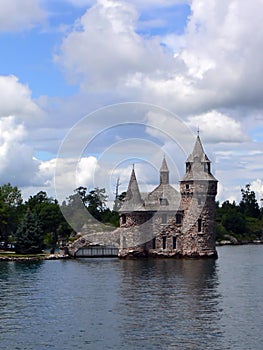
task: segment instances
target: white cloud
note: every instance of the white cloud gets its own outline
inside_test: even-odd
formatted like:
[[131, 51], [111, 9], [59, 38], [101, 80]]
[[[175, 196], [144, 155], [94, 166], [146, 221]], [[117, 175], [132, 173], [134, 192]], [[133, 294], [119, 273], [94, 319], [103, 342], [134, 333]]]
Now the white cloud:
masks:
[[257, 179], [251, 182], [251, 191], [252, 189], [255, 193], [258, 200], [259, 205], [263, 205], [263, 180], [261, 179]]
[[[263, 83], [258, 79], [263, 69], [263, 53], [257, 49], [263, 45], [263, 38], [260, 34], [263, 11], [261, 0], [256, 0], [251, 4], [234, 0], [213, 1], [193, 0], [191, 4], [191, 14], [184, 34], [180, 36], [172, 34], [145, 37], [138, 34], [136, 30], [140, 24], [139, 9], [142, 5], [137, 2], [128, 2], [113, 0], [100, 0], [86, 12], [76, 24], [74, 30], [65, 37], [55, 59], [63, 68], [71, 81], [80, 83], [84, 92], [97, 91], [103, 99], [108, 95], [116, 101], [125, 99], [152, 102], [166, 107], [182, 115], [202, 113], [212, 109], [223, 108], [234, 108], [238, 105], [243, 106], [262, 106]], [[169, 6], [178, 3], [173, 1], [162, 2], [152, 0], [142, 6]], [[167, 50], [162, 46], [163, 42], [172, 50]]]
[[45, 21], [46, 15], [45, 11], [41, 8], [39, 0], [5, 0], [1, 0], [0, 13], [0, 31], [17, 31], [29, 29]]
[[97, 88], [101, 90], [114, 86], [116, 84], [126, 85], [126, 76], [140, 72], [150, 72], [160, 68], [162, 61], [166, 61], [163, 51], [158, 41], [154, 39], [145, 40], [135, 32], [139, 14], [131, 3], [121, 1], [107, 0], [100, 0], [81, 17], [80, 21], [76, 22], [74, 30], [64, 39], [59, 53], [55, 58], [66, 70], [73, 81], [75, 76], [79, 77], [87, 90], [92, 87], [92, 89]]
[[22, 120], [29, 119], [34, 119], [42, 114], [42, 112], [36, 103], [32, 99], [31, 95], [31, 91], [28, 86], [21, 84], [16, 76], [12, 75], [7, 76], [0, 76], [0, 91], [1, 95], [0, 116], [14, 115], [21, 118]]
[[189, 120], [188, 125], [193, 129], [199, 128], [201, 135], [204, 135], [205, 140], [215, 143], [220, 142], [236, 142], [241, 143], [249, 140], [248, 136], [243, 132], [241, 123], [235, 120], [227, 115], [214, 110], [200, 115], [189, 117], [188, 120]]
[[31, 148], [26, 145], [26, 141], [27, 133], [25, 127], [17, 122], [15, 118], [11, 116], [0, 119], [0, 169], [1, 183], [5, 183], [10, 182], [15, 185], [22, 186], [34, 183], [36, 173], [38, 166], [37, 162], [33, 158], [33, 152]]
[[98, 163], [96, 158], [92, 156], [89, 157], [85, 157], [81, 158], [78, 164], [78, 166], [76, 170], [76, 181], [79, 187], [80, 186], [85, 186], [89, 185], [94, 182], [94, 177], [96, 169], [98, 172], [97, 166], [98, 168]]

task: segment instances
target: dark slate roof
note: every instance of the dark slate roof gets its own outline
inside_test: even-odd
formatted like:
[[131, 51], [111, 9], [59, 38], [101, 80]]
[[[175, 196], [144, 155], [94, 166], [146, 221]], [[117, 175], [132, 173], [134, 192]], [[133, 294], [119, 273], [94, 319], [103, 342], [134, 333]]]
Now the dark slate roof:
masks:
[[160, 211], [158, 210], [165, 211], [174, 211], [178, 209], [180, 202], [180, 195], [178, 191], [173, 187], [169, 184], [160, 184], [151, 192], [148, 195], [145, 199], [144, 206], [145, 204], [145, 210]]
[[199, 135], [198, 135], [195, 143], [193, 151], [189, 156], [186, 161], [186, 165], [188, 162], [191, 166], [187, 169], [186, 173], [183, 178], [182, 181], [193, 181], [197, 180], [208, 181], [217, 181], [210, 171], [210, 163], [211, 163], [204, 151]]
[[139, 211], [144, 210], [143, 205], [143, 203], [139, 189], [139, 188], [136, 177], [134, 168], [133, 167], [132, 171], [125, 199], [119, 211], [121, 212], [132, 211]]
[[186, 161], [186, 162], [190, 162], [192, 163], [196, 159], [200, 160], [202, 162], [210, 162], [209, 158], [207, 156], [204, 151], [199, 135], [198, 135], [195, 143], [193, 151], [189, 156]]
[[164, 156], [160, 170], [160, 172], [169, 172], [169, 171], [165, 157]]

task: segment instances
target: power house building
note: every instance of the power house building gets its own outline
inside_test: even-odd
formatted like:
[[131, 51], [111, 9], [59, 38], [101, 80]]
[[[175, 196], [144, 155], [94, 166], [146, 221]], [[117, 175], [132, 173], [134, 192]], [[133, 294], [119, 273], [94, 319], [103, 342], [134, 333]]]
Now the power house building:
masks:
[[146, 256], [161, 257], [217, 257], [215, 245], [215, 199], [217, 192], [217, 181], [211, 172], [211, 163], [204, 150], [198, 134], [192, 153], [187, 157], [185, 174], [180, 183], [180, 193], [169, 184], [169, 171], [165, 157], [163, 160], [160, 169], [160, 184], [144, 198], [142, 198], [137, 181], [134, 167], [132, 171], [125, 199], [119, 211], [121, 230], [119, 256], [121, 258]]

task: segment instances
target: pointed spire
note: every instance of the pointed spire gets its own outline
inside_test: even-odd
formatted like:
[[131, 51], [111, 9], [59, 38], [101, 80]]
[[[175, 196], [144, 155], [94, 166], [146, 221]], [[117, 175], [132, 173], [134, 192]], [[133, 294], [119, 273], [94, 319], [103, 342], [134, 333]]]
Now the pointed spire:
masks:
[[164, 155], [162, 163], [160, 170], [160, 172], [169, 172], [169, 171], [165, 157], [165, 155]]
[[166, 156], [164, 156], [160, 170], [160, 184], [169, 184], [169, 171], [165, 157]]
[[200, 137], [198, 133], [194, 147], [192, 152], [188, 157], [186, 161], [186, 173], [182, 181], [193, 180], [216, 180], [211, 173], [210, 165], [211, 163], [209, 159], [205, 153], [202, 145]]
[[197, 138], [195, 143], [193, 151], [189, 156], [186, 162], [190, 162], [192, 163], [196, 160], [200, 162], [210, 162], [210, 161], [206, 155], [203, 148], [199, 134], [199, 131], [197, 137]]
[[142, 205], [142, 201], [135, 173], [134, 164], [132, 170], [128, 187], [126, 194], [124, 206], [127, 207], [133, 208], [133, 210], [136, 206], [140, 206]]

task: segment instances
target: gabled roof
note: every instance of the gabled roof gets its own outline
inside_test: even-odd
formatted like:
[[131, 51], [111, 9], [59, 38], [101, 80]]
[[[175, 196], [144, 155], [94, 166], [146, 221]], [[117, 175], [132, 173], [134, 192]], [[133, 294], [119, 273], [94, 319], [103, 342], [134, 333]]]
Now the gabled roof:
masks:
[[157, 210], [166, 211], [175, 211], [178, 209], [180, 202], [180, 195], [178, 191], [173, 187], [169, 184], [160, 184], [151, 192], [148, 195], [145, 199], [145, 210], [154, 211], [159, 211]]

